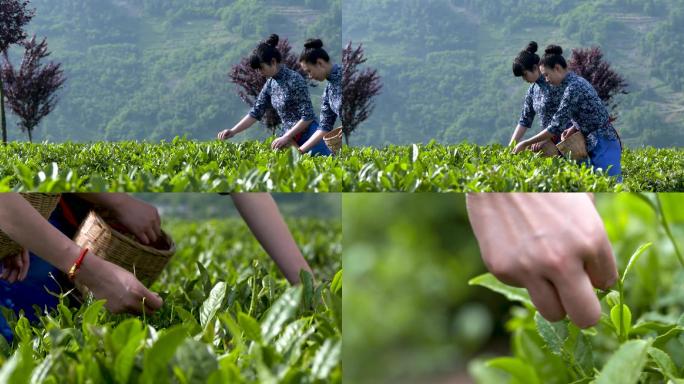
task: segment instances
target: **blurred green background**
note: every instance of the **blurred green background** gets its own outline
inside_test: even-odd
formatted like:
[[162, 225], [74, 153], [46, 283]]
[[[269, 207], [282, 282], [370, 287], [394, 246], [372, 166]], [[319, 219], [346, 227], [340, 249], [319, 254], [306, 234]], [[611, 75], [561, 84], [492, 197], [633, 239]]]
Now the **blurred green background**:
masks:
[[[206, 193], [137, 193], [132, 195], [156, 206], [162, 216], [180, 219], [202, 220], [209, 219], [220, 219], [239, 215], [230, 196]], [[339, 222], [341, 215], [341, 194], [335, 193], [318, 194], [314, 193], [271, 193], [285, 219], [296, 218], [311, 218], [328, 219]]]
[[[468, 221], [464, 194], [345, 194], [342, 199], [343, 241], [345, 274], [343, 303], [345, 328], [343, 354], [345, 383], [471, 383], [466, 367], [474, 358], [509, 354], [509, 335], [504, 327], [513, 303], [483, 288], [467, 286], [468, 280], [486, 271]], [[638, 261], [634, 273], [626, 283], [626, 298], [636, 318], [678, 318], [684, 308], [684, 273], [674, 254], [674, 249], [658, 222], [654, 211], [639, 195], [623, 194], [596, 194], [596, 205], [603, 219], [621, 271], [634, 250], [645, 242], [652, 241], [655, 245]], [[660, 194], [663, 210], [681, 249], [684, 245], [684, 194]]]

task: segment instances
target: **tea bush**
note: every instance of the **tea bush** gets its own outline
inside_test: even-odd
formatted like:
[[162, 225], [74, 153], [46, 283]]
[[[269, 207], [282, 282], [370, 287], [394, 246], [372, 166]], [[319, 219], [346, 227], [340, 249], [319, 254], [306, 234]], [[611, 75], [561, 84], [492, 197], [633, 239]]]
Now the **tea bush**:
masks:
[[54, 144], [11, 143], [0, 148], [0, 191], [104, 191], [191, 192], [214, 191], [344, 192], [396, 191], [419, 192], [476, 191], [684, 191], [684, 151], [677, 149], [627, 149], [623, 156], [624, 184], [618, 185], [613, 179], [564, 159], [543, 158], [531, 153], [512, 155], [509, 148], [498, 145], [482, 146], [466, 143], [445, 146], [433, 143], [422, 145], [371, 147], [345, 147], [338, 157], [313, 157], [290, 150], [275, 152], [270, 149], [269, 141], [241, 143], [199, 142], [176, 138], [172, 142], [150, 143], [127, 142], [79, 144], [72, 143]]
[[212, 220], [207, 222], [173, 221], [164, 225], [176, 240], [178, 251], [152, 289], [158, 291], [165, 300], [164, 306], [152, 316], [109, 315], [103, 308], [103, 301], [86, 300], [82, 305], [69, 300], [63, 292], [58, 310], [41, 314], [39, 324], [31, 324], [23, 315], [18, 318], [5, 311], [16, 336], [11, 344], [0, 336], [0, 383], [337, 383], [341, 383], [342, 312], [341, 229], [339, 223], [316, 219], [299, 219], [288, 222], [304, 255], [316, 273], [315, 282], [306, 274], [302, 286], [291, 287], [264, 253], [245, 225], [236, 220]]

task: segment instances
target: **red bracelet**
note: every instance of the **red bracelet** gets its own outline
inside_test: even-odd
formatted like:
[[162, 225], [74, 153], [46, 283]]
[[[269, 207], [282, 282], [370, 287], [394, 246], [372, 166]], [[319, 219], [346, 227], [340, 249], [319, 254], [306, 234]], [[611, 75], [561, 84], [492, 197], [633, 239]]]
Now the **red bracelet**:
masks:
[[88, 248], [83, 248], [81, 251], [79, 256], [68, 272], [68, 277], [70, 281], [74, 281], [76, 276], [77, 271], [79, 270], [86, 254], [87, 254], [88, 250]]

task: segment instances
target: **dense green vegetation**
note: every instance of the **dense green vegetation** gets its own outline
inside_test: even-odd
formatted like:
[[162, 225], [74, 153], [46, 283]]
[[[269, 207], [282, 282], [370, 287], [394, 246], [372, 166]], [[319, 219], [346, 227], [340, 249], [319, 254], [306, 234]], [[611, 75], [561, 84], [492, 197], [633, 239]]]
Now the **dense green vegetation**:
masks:
[[[71, 141], [158, 139], [186, 134], [195, 138], [213, 138], [220, 129], [229, 128], [248, 112], [248, 106], [237, 97], [236, 89], [227, 76], [230, 67], [249, 54], [258, 41], [275, 32], [289, 39], [296, 53], [300, 52], [306, 39], [313, 36], [321, 37], [332, 53], [341, 52], [341, 0], [312, 1], [308, 0], [218, 0], [169, 1], [150, 0], [34, 0], [30, 2], [36, 9], [36, 18], [28, 25], [27, 32], [47, 37], [53, 60], [62, 62], [68, 80], [57, 107], [36, 130], [35, 140]], [[255, 127], [244, 138], [266, 137], [266, 129]], [[25, 140], [24, 135], [10, 122], [10, 138]], [[317, 104], [323, 89], [312, 88], [312, 99]], [[12, 48], [11, 53], [19, 61], [20, 48]]]
[[240, 220], [230, 219], [202, 221], [166, 219], [165, 225], [177, 243], [178, 252], [153, 287], [165, 300], [164, 307], [153, 316], [141, 317], [107, 314], [101, 301], [78, 304], [64, 299], [58, 311], [43, 315], [38, 324], [31, 324], [23, 317], [10, 321], [17, 337], [11, 346], [0, 336], [0, 381], [7, 383], [43, 382], [48, 383], [293, 383], [341, 383], [341, 286], [341, 230], [339, 220], [297, 219], [288, 222], [303, 253], [316, 273], [316, 283], [309, 282], [292, 289]]
[[[511, 62], [529, 40], [536, 40], [542, 48], [551, 43], [561, 44], [568, 54], [574, 48], [598, 45], [603, 49], [606, 59], [627, 79], [630, 95], [621, 97], [616, 127], [629, 147], [651, 145], [657, 147], [684, 146], [684, 109], [684, 51], [680, 38], [684, 30], [684, 6], [678, 0], [555, 0], [542, 2], [530, 0], [404, 0], [400, 1], [350, 0], [343, 3], [343, 39], [364, 43], [369, 58], [368, 65], [379, 68], [384, 84], [384, 93], [378, 97], [376, 112], [359, 130], [355, 143], [379, 145], [424, 142], [434, 139], [444, 143], [457, 143], [465, 140], [478, 143], [507, 143], [518, 120], [524, 94], [529, 86], [511, 73]], [[540, 130], [536, 120], [532, 132]]]
[[[619, 312], [613, 309], [620, 298], [618, 285], [608, 298], [601, 297], [604, 315], [600, 325], [583, 332], [565, 322], [545, 323], [525, 300], [526, 290], [507, 288], [486, 276], [472, 282], [495, 288], [497, 293], [467, 282], [486, 271], [468, 221], [463, 194], [350, 194], [343, 197], [344, 264], [347, 289], [343, 298], [345, 327], [344, 380], [357, 383], [445, 383], [462, 381], [468, 370], [477, 383], [553, 383], [590, 382], [592, 376], [600, 377], [597, 382], [624, 383], [660, 383], [684, 376], [684, 339], [682, 335], [682, 314], [684, 310], [684, 297], [680, 288], [684, 277], [684, 268], [678, 259], [673, 242], [662, 225], [663, 217], [681, 251], [684, 232], [683, 194], [659, 194], [660, 210], [654, 195], [623, 194], [596, 194], [596, 204], [611, 242], [620, 273], [624, 278], [622, 302], [629, 307], [631, 322], [627, 325], [626, 309], [622, 316], [625, 325], [620, 331]], [[624, 273], [634, 252], [646, 243], [653, 243], [630, 264], [629, 273]], [[558, 344], [548, 343], [555, 336]], [[627, 353], [634, 348], [640, 353]]]
[[419, 191], [612, 191], [625, 189], [639, 191], [684, 191], [684, 151], [675, 149], [659, 149], [649, 148], [624, 151], [623, 160], [624, 185], [616, 185], [613, 180], [588, 168], [560, 158], [543, 158], [529, 152], [513, 156], [510, 148], [499, 146], [479, 146], [467, 143], [451, 146], [435, 145], [389, 146], [382, 149], [345, 147], [338, 157], [315, 157], [300, 154], [294, 150], [275, 152], [270, 149], [270, 141], [235, 144], [220, 142], [200, 142], [178, 139], [171, 142], [156, 144], [131, 142], [80, 144], [44, 144], [13, 143], [0, 149], [0, 190], [59, 191], [195, 192], [202, 191], [275, 191], [283, 192]]

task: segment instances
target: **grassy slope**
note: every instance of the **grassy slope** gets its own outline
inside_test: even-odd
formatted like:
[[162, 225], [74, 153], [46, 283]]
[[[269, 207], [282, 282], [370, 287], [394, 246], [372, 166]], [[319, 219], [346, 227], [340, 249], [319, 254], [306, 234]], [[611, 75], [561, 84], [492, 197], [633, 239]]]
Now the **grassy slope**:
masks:
[[[56, 109], [37, 129], [33, 136], [37, 140], [61, 141], [67, 139], [79, 141], [170, 138], [187, 133], [190, 137], [208, 139], [214, 137], [216, 132], [238, 120], [248, 111], [248, 107], [235, 95], [235, 86], [229, 83], [227, 76], [230, 67], [242, 56], [248, 54], [259, 37], [242, 35], [230, 30], [230, 26], [216, 17], [195, 17], [170, 24], [170, 18], [145, 14], [141, 6], [133, 2], [121, 1], [113, 2], [124, 15], [127, 25], [136, 38], [129, 42], [136, 53], [132, 56], [122, 57], [120, 52], [103, 45], [79, 45], [70, 36], [43, 32], [48, 28], [54, 27], [54, 22], [37, 1], [38, 16], [29, 27], [29, 32], [47, 36], [53, 59], [63, 62], [68, 80]], [[288, 37], [298, 53], [311, 21], [322, 16], [322, 11], [296, 6], [279, 5], [284, 1], [268, 1], [270, 10], [280, 15], [272, 25], [260, 25], [259, 28]], [[10, 117], [10, 140], [26, 140], [26, 136], [14, 127], [14, 118]], [[262, 138], [266, 136], [264, 128], [257, 128], [245, 134], [244, 138]], [[70, 61], [90, 63], [86, 72], [75, 72]], [[316, 108], [318, 108], [320, 87], [311, 89]], [[101, 51], [102, 59], [96, 59], [92, 50]], [[151, 103], [156, 107], [151, 110], [144, 107]], [[96, 99], [108, 98], [106, 102], [92, 101]], [[96, 34], [103, 33], [95, 27], [92, 32]], [[198, 94], [202, 101], [193, 103]]]
[[[527, 88], [521, 81], [510, 76], [510, 61], [529, 40], [537, 40], [541, 46], [553, 42], [563, 46], [569, 52], [571, 48], [579, 46], [578, 41], [565, 37], [557, 26], [531, 26], [512, 34], [503, 31], [501, 26], [487, 21], [476, 10], [451, 6], [456, 17], [465, 17], [478, 26], [470, 38], [476, 39], [474, 54], [487, 69], [483, 81], [487, 82], [491, 76], [497, 79], [497, 86], [506, 95], [498, 112], [509, 116], [510, 126], [498, 126], [494, 129], [489, 128], [487, 135], [475, 138], [472, 125], [464, 128], [454, 121], [445, 121], [439, 126], [410, 127], [400, 126], [402, 121], [414, 117], [401, 114], [401, 108], [396, 108], [397, 94], [406, 90], [386, 90], [377, 99], [377, 112], [361, 128], [354, 142], [361, 144], [404, 143], [414, 141], [426, 141], [425, 136], [444, 142], [453, 143], [455, 139], [464, 137], [479, 143], [494, 142], [507, 142], [518, 118], [521, 101]], [[608, 9], [605, 16], [614, 20], [620, 25], [620, 29], [613, 31], [610, 47], [604, 49], [605, 58], [628, 80], [630, 93], [639, 95], [621, 97], [622, 111], [636, 107], [651, 109], [668, 124], [668, 132], [684, 124], [684, 92], [675, 92], [664, 82], [648, 75], [650, 71], [649, 62], [638, 56], [641, 35], [652, 29], [656, 23], [664, 21], [664, 17], [648, 17], [615, 9]], [[402, 45], [400, 41], [377, 41], [365, 31], [342, 26], [344, 39], [362, 42], [367, 48], [368, 64], [380, 68], [381, 75], [393, 77], [393, 63], [400, 62], [408, 57], [415, 57], [419, 66], [430, 66], [417, 51], [421, 48]], [[632, 123], [626, 127], [624, 121], [618, 120], [617, 125], [627, 146], [636, 147], [645, 144], [642, 132], [646, 130], [657, 131], [661, 126], [636, 126]], [[467, 99], [458, 97], [454, 100], [446, 96], [430, 100], [431, 102], [460, 104], [471, 102]], [[405, 78], [410, 83], [421, 84], [420, 80]], [[432, 89], [441, 89], [444, 84], [432, 84]], [[660, 146], [666, 146], [674, 143], [656, 142]], [[369, 15], [370, 22], [380, 15]], [[346, 11], [354, 13], [351, 4]], [[405, 134], [398, 142], [400, 133]], [[493, 117], [488, 115], [481, 118], [486, 119]], [[488, 98], [486, 94], [478, 97]], [[440, 67], [434, 71], [443, 71]]]

